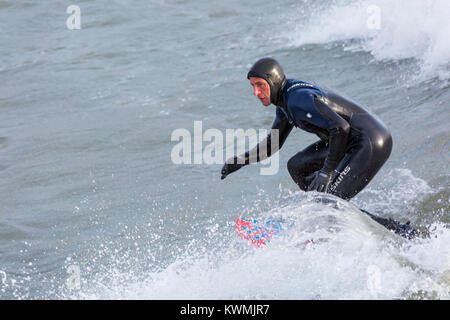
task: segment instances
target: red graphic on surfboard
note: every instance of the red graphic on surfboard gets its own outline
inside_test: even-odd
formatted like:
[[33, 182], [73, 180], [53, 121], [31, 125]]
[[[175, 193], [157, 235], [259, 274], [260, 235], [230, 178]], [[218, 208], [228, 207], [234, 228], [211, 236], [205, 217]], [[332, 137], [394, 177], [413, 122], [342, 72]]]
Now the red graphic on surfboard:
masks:
[[273, 220], [269, 220], [261, 221], [257, 219], [247, 218], [237, 218], [235, 225], [236, 231], [241, 238], [251, 241], [251, 243], [259, 247], [267, 244], [271, 240], [273, 236], [279, 233], [282, 229], [282, 225], [280, 221]]

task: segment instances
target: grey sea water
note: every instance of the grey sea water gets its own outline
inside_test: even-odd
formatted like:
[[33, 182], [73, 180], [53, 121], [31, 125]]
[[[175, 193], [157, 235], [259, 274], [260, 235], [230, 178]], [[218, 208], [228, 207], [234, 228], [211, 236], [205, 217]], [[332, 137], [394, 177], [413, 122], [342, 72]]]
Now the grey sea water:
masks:
[[[0, 1], [0, 299], [247, 299], [346, 299], [448, 299], [450, 295], [450, 193], [449, 189], [450, 49], [443, 36], [448, 34], [447, 20], [450, 9], [446, 1], [333, 1], [181, 1]], [[231, 128], [269, 128], [274, 118], [274, 107], [263, 108], [253, 95], [246, 76], [249, 67], [262, 56], [272, 56], [281, 62], [288, 77], [315, 82], [334, 89], [366, 106], [386, 123], [393, 135], [394, 147], [391, 157], [373, 181], [351, 203], [378, 214], [410, 222], [431, 233], [433, 237], [407, 244], [369, 221], [350, 204], [338, 210], [316, 203], [313, 197], [298, 190], [286, 170], [287, 159], [317, 139], [305, 132], [293, 131], [280, 152], [280, 169], [276, 175], [260, 175], [260, 165], [248, 166], [220, 181], [221, 164], [173, 164], [171, 132], [182, 127], [193, 133], [194, 121], [202, 120], [203, 130], [214, 128], [223, 132]], [[304, 229], [261, 251], [249, 246], [234, 234], [234, 220], [240, 216], [278, 215], [289, 218], [299, 217], [299, 224], [313, 227]], [[324, 235], [333, 241], [304, 251], [295, 246], [295, 241]], [[70, 4], [80, 6], [81, 30], [70, 30], [66, 24]], [[370, 16], [369, 4], [379, 7], [381, 24], [373, 30], [365, 23]], [[335, 222], [343, 232], [330, 233], [325, 224]], [[406, 17], [419, 18], [425, 22], [420, 27]]]

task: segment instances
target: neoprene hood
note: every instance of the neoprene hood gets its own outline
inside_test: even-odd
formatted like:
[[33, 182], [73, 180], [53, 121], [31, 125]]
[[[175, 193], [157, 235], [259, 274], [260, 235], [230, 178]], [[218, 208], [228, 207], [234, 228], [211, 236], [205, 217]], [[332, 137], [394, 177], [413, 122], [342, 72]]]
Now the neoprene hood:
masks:
[[282, 90], [286, 82], [286, 78], [283, 70], [281, 66], [275, 59], [266, 57], [259, 60], [255, 63], [247, 74], [247, 78], [254, 77], [262, 78], [268, 82], [270, 88], [271, 102], [275, 105], [280, 106], [282, 103]]

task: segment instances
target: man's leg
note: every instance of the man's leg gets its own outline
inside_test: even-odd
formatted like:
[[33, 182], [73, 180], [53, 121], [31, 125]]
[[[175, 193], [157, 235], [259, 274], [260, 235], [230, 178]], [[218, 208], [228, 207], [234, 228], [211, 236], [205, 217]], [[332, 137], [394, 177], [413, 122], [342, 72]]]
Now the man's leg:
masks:
[[389, 157], [391, 149], [390, 144], [385, 144], [384, 148], [374, 148], [374, 145], [368, 138], [360, 141], [349, 150], [339, 164], [336, 171], [340, 173], [334, 177], [332, 182], [329, 187], [328, 192], [346, 200], [353, 198], [357, 194], [366, 187]]
[[[346, 154], [340, 163], [337, 169], [340, 173], [334, 178], [333, 182], [327, 191], [343, 199], [349, 200], [362, 190], [373, 178], [390, 155], [390, 149], [379, 152], [373, 152], [371, 144], [361, 143], [358, 147], [353, 149], [353, 152]], [[374, 220], [395, 233], [406, 238], [411, 239], [420, 235], [409, 223], [403, 224], [390, 218], [383, 218], [370, 213], [364, 210], [359, 209]]]
[[339, 164], [336, 170], [338, 173], [334, 178], [328, 189], [328, 192], [346, 200], [349, 200], [362, 190], [373, 178], [379, 169], [371, 167], [372, 154], [371, 153], [370, 147], [362, 145], [355, 149], [351, 152], [346, 154]]
[[302, 190], [306, 191], [308, 187], [310, 182], [312, 182], [305, 178], [307, 177], [316, 171], [322, 168], [326, 157], [328, 153], [328, 148], [327, 143], [321, 140], [317, 142], [312, 144], [303, 150], [299, 152], [290, 159], [287, 164], [288, 170], [291, 176], [294, 181]]

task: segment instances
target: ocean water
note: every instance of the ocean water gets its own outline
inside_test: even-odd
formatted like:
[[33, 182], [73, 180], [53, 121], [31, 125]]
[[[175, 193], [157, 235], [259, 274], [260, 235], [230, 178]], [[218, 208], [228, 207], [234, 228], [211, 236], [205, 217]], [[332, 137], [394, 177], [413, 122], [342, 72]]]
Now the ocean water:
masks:
[[[450, 299], [450, 183], [449, 160], [450, 83], [449, 2], [445, 0], [388, 0], [258, 1], [91, 1], [0, 1], [0, 299]], [[393, 154], [371, 183], [348, 204], [331, 196], [301, 192], [291, 180], [285, 166], [290, 157], [317, 139], [301, 130], [294, 130], [279, 153], [279, 172], [274, 175], [260, 175], [261, 165], [248, 166], [220, 181], [221, 164], [175, 164], [171, 155], [176, 142], [170, 140], [175, 129], [194, 131], [194, 121], [202, 121], [203, 129], [269, 129], [274, 117], [274, 107], [263, 108], [254, 96], [245, 74], [257, 58], [274, 56], [283, 66], [288, 77], [315, 82], [334, 89], [364, 105], [384, 121], [393, 134]], [[295, 227], [263, 248], [253, 247], [235, 235], [234, 222], [237, 217], [276, 217], [295, 221]], [[361, 213], [357, 207], [404, 222], [408, 221], [431, 236], [409, 242], [385, 230]], [[67, 25], [69, 5], [80, 7], [80, 29], [70, 30]], [[299, 246], [305, 240], [322, 238], [328, 241], [313, 245]]]

